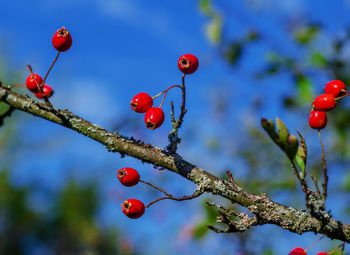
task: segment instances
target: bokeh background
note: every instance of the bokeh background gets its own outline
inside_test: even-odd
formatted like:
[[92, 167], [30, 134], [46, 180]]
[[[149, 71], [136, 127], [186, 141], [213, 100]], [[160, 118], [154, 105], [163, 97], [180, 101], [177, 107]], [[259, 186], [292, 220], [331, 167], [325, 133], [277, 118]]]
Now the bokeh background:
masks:
[[[317, 132], [308, 127], [308, 116], [313, 98], [321, 93], [326, 82], [338, 78], [349, 84], [350, 30], [350, 1], [270, 0], [215, 1], [205, 0], [152, 1], [130, 0], [32, 0], [0, 1], [0, 80], [7, 85], [23, 83], [28, 75], [27, 64], [31, 65], [35, 73], [45, 74], [56, 54], [51, 44], [52, 34], [63, 25], [72, 33], [73, 47], [61, 55], [47, 81], [56, 91], [51, 101], [55, 107], [67, 109], [80, 116], [107, 129], [162, 147], [167, 146], [167, 134], [170, 129], [169, 102], [173, 100], [178, 111], [181, 97], [179, 89], [169, 91], [164, 107], [166, 119], [162, 127], [152, 132], [144, 127], [143, 115], [130, 111], [129, 101], [136, 94], [143, 91], [154, 95], [170, 86], [181, 82], [181, 74], [177, 67], [177, 60], [183, 53], [193, 53], [199, 58], [200, 66], [197, 72], [186, 77], [188, 110], [180, 134], [182, 141], [178, 151], [185, 159], [219, 176], [225, 177], [225, 170], [229, 169], [240, 184], [253, 192], [267, 192], [275, 201], [304, 209], [303, 195], [287, 159], [266, 136], [260, 126], [260, 118], [281, 118], [294, 135], [298, 129], [304, 136], [309, 149], [308, 172], [321, 179], [320, 150]], [[103, 146], [83, 136], [47, 121], [16, 111], [0, 128], [0, 254], [180, 254], [288, 254], [291, 249], [298, 246], [306, 248], [321, 236], [310, 233], [299, 236], [274, 226], [257, 227], [243, 234], [215, 234], [206, 228], [206, 224], [215, 224], [216, 211], [204, 205], [208, 199], [229, 207], [235, 206], [222, 199], [208, 195], [186, 202], [162, 201], [150, 207], [140, 220], [131, 220], [121, 213], [120, 204], [128, 198], [138, 198], [147, 203], [163, 195], [142, 184], [132, 188], [122, 187], [116, 177], [116, 169], [128, 166], [140, 170], [141, 178], [164, 188], [170, 193], [179, 196], [191, 194], [195, 186], [184, 179], [167, 171], [161, 171], [131, 158], [107, 152]], [[349, 100], [344, 99], [328, 117], [330, 123], [322, 133], [326, 148], [330, 179], [327, 205], [336, 219], [349, 222], [349, 195], [350, 185], [349, 164], [350, 150], [349, 134], [350, 128]], [[310, 254], [333, 249], [341, 242], [323, 239], [310, 250]], [[15, 88], [19, 93], [28, 94], [25, 89]], [[6, 105], [0, 104], [0, 112], [6, 111]]]

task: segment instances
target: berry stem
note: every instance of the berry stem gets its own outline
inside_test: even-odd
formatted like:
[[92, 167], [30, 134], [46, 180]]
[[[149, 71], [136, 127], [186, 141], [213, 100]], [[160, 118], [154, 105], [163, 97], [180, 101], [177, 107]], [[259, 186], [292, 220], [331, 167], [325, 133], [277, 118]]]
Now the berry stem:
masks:
[[[52, 111], [53, 107], [52, 105], [43, 91], [44, 80], [42, 83], [43, 84], [39, 84], [36, 79], [33, 73], [32, 68], [30, 65], [27, 65], [27, 67], [29, 70], [39, 90], [39, 91], [42, 95], [46, 105], [47, 105]], [[45, 78], [46, 80], [46, 77]]]
[[150, 183], [143, 180], [141, 180], [139, 181], [154, 188], [160, 191], [166, 195], [166, 196], [155, 200], [149, 203], [145, 208], [147, 208], [151, 206], [153, 204], [157, 202], [162, 200], [169, 199], [177, 201], [181, 201], [188, 200], [195, 198], [199, 196], [204, 192], [202, 191], [196, 190], [192, 195], [188, 196], [184, 196], [180, 198], [175, 197], [172, 195], [168, 193], [164, 190]]
[[342, 98], [350, 95], [350, 91], [345, 91], [346, 94], [343, 95], [339, 97], [336, 97], [335, 100], [336, 101], [340, 100]]
[[159, 108], [161, 108], [167, 94], [168, 90], [164, 92], [164, 95], [160, 104]]
[[55, 64], [59, 57], [60, 53], [60, 52], [59, 50], [55, 58], [47, 72], [45, 76], [41, 85], [43, 88], [43, 84], [44, 85], [49, 74]]
[[152, 97], [152, 99], [154, 99], [158, 97], [164, 93], [165, 93], [169, 92], [167, 91], [175, 87], [183, 88], [181, 87], [183, 86], [177, 85], [173, 85], [171, 86], [165, 90], [155, 96]]
[[322, 236], [315, 241], [306, 249], [305, 248], [305, 252], [307, 252], [320, 241], [326, 236]]
[[327, 255], [330, 255], [337, 251], [337, 250], [341, 248], [340, 255], [344, 253], [343, 252], [345, 247], [345, 242], [343, 242], [343, 243], [339, 245], [335, 248], [327, 253], [329, 254]]
[[328, 179], [327, 168], [325, 158], [325, 154], [324, 147], [321, 136], [320, 130], [318, 130], [318, 134], [321, 146], [322, 152], [322, 166], [323, 170], [324, 180], [322, 183], [322, 190], [323, 188], [322, 195], [323, 199], [326, 200], [327, 196], [327, 191]]

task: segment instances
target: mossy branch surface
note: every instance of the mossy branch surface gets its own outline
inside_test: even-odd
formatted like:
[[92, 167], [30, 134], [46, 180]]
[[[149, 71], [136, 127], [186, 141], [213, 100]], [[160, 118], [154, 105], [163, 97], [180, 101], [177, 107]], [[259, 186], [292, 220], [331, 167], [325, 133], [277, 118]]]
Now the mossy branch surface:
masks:
[[120, 153], [122, 156], [127, 155], [148, 163], [167, 169], [176, 173], [195, 183], [201, 192], [208, 192], [228, 199], [249, 209], [255, 216], [258, 222], [254, 225], [273, 224], [290, 231], [300, 234], [307, 232], [311, 232], [323, 234], [330, 238], [350, 242], [350, 225], [343, 223], [332, 218], [324, 219], [318, 219], [314, 217], [307, 211], [289, 207], [273, 201], [265, 194], [253, 194], [237, 185], [232, 185], [231, 182], [221, 179], [198, 167], [190, 163], [177, 154], [169, 155], [162, 149], [140, 141], [125, 137], [117, 133], [113, 133], [74, 114], [68, 110], [51, 109], [44, 104], [27, 97], [11, 91], [9, 88], [0, 86], [0, 100], [12, 107], [69, 128], [98, 142], [104, 146], [110, 151]]

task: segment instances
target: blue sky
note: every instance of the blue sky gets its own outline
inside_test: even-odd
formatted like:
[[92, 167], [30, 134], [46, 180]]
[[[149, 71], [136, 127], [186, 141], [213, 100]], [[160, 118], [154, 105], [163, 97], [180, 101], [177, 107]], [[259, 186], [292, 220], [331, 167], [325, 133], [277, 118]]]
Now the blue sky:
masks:
[[[208, 19], [198, 10], [198, 1], [77, 0], [46, 1], [42, 0], [24, 1], [1, 1], [0, 6], [1, 54], [8, 62], [7, 69], [19, 73], [14, 81], [12, 74], [5, 77], [7, 82], [24, 82], [28, 73], [25, 65], [31, 64], [35, 72], [44, 75], [56, 53], [51, 44], [51, 37], [58, 28], [64, 26], [72, 33], [73, 45], [70, 50], [62, 54], [47, 81], [56, 91], [51, 103], [58, 107], [67, 109], [110, 130], [124, 118], [131, 122], [122, 129], [123, 134], [141, 138], [160, 147], [167, 144], [167, 133], [170, 127], [168, 113], [164, 125], [156, 131], [150, 131], [143, 128], [143, 116], [136, 114], [129, 109], [129, 100], [139, 92], [144, 91], [154, 95], [172, 85], [181, 82], [181, 74], [177, 68], [177, 60], [183, 53], [191, 53], [198, 56], [200, 64], [198, 71], [187, 78], [188, 113], [180, 133], [187, 138], [180, 148], [188, 160], [214, 172], [222, 172], [228, 164], [234, 168], [240, 168], [241, 164], [225, 157], [214, 160], [207, 151], [201, 149], [205, 143], [204, 138], [219, 137], [230, 128], [240, 137], [247, 124], [259, 122], [260, 115], [272, 118], [284, 112], [273, 103], [284, 91], [292, 89], [290, 80], [283, 77], [276, 78], [273, 84], [265, 83], [263, 88], [255, 85], [248, 72], [262, 63], [264, 47], [248, 51], [244, 66], [233, 69], [226, 64], [206, 37], [205, 26]], [[128, 220], [120, 213], [120, 203], [130, 196], [139, 196], [148, 202], [156, 195], [143, 185], [127, 191], [116, 184], [115, 170], [126, 165], [143, 168], [144, 178], [169, 187], [169, 191], [179, 195], [190, 194], [194, 185], [171, 173], [160, 173], [151, 167], [129, 158], [120, 159], [118, 155], [106, 152], [104, 147], [82, 136], [58, 126], [22, 113], [18, 129], [22, 146], [13, 156], [14, 162], [13, 180], [16, 185], [23, 185], [40, 180], [54, 190], [60, 188], [68, 178], [75, 178], [83, 182], [97, 176], [101, 183], [101, 197], [106, 201], [99, 218], [101, 225], [114, 225], [130, 234], [126, 237], [136, 243], [146, 239], [149, 244], [145, 249], [148, 254], [175, 254], [179, 251], [196, 254], [208, 254], [221, 249], [223, 242], [226, 247], [235, 250], [238, 245], [227, 236], [211, 234], [203, 241], [188, 246], [178, 235], [204, 217], [200, 199], [183, 203], [165, 201], [149, 210], [141, 222]], [[349, 1], [334, 1], [320, 5], [318, 1], [305, 1], [252, 0], [236, 6], [236, 11], [248, 12], [250, 21], [260, 24], [267, 34], [276, 33], [277, 43], [289, 52], [297, 52], [290, 43], [290, 38], [283, 39], [285, 35], [279, 22], [292, 12], [295, 17], [307, 14], [313, 19], [320, 20], [330, 13], [336, 14], [337, 21], [326, 23], [329, 34], [341, 34], [339, 27], [348, 22]], [[227, 125], [213, 114], [210, 101], [215, 94], [228, 96], [232, 104], [229, 109], [231, 116]], [[252, 113], [249, 106], [252, 93], [263, 95], [267, 102], [259, 113]], [[315, 239], [312, 234], [302, 239], [294, 234], [283, 233], [284, 237], [306, 246]], [[175, 104], [179, 104], [180, 92], [172, 89], [164, 106], [164, 111], [169, 112], [169, 100], [175, 100]], [[228, 24], [234, 37], [246, 28], [236, 20]], [[271, 233], [271, 227], [262, 227], [259, 233], [269, 233], [274, 238], [279, 238], [280, 231]], [[304, 124], [291, 121], [287, 124], [296, 129]], [[41, 161], [34, 160], [38, 154], [45, 158]], [[276, 247], [284, 252], [288, 248]], [[161, 242], [160, 250], [155, 252]]]

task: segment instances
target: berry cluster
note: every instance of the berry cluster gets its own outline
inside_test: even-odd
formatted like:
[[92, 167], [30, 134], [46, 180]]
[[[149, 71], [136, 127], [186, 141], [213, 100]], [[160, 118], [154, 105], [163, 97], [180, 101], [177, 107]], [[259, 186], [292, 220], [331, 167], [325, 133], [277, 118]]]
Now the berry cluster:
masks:
[[[145, 92], [141, 92], [134, 96], [130, 102], [131, 109], [138, 113], [145, 113], [144, 122], [145, 120], [146, 127], [152, 130], [158, 128], [163, 124], [165, 117], [163, 110], [161, 108], [164, 101], [166, 95], [169, 90], [175, 87], [179, 87], [184, 91], [184, 77], [186, 74], [190, 74], [194, 73], [197, 69], [199, 64], [197, 57], [191, 54], [185, 54], [180, 57], [178, 61], [178, 67], [183, 74], [183, 86], [175, 85], [171, 86], [157, 95], [152, 97]], [[144, 213], [146, 208], [141, 200], [135, 199], [128, 199], [122, 203], [122, 211], [127, 217], [135, 219], [141, 217]], [[140, 182], [140, 176], [138, 172], [134, 168], [126, 167], [118, 170], [117, 176], [121, 184], [125, 186], [130, 187], [135, 185]], [[163, 98], [159, 107], [153, 107], [153, 100], [164, 93]], [[146, 182], [142, 181], [143, 182], [154, 187], [156, 187]], [[156, 188], [160, 191], [162, 189]], [[151, 204], [157, 201], [152, 202]]]
[[28, 67], [31, 74], [27, 77], [26, 81], [26, 85], [27, 89], [33, 93], [37, 98], [41, 99], [45, 97], [49, 98], [53, 95], [54, 91], [49, 85], [45, 84], [46, 79], [48, 75], [56, 61], [60, 53], [68, 50], [72, 45], [72, 38], [70, 33], [63, 27], [60, 29], [58, 29], [52, 38], [52, 45], [58, 52], [57, 56], [54, 61], [46, 75], [44, 79], [39, 75], [33, 73], [31, 68], [29, 65]]
[[[122, 203], [122, 212], [128, 217], [134, 219], [140, 218], [144, 213], [145, 211], [145, 207], [143, 203], [139, 200], [137, 199], [128, 199]], [[140, 175], [139, 175], [138, 171], [133, 168], [127, 167], [120, 169], [117, 172], [117, 176], [121, 184], [125, 186], [130, 187], [135, 185], [139, 183], [140, 179]]]
[[344, 97], [349, 95], [349, 93], [346, 89], [345, 85], [342, 81], [338, 80], [333, 80], [326, 84], [324, 89], [325, 93], [318, 96], [313, 102], [312, 109], [309, 116], [309, 124], [311, 128], [320, 130], [324, 128], [327, 124], [327, 117], [326, 112], [331, 110], [335, 108], [338, 100]]
[[[161, 107], [164, 101], [166, 95], [169, 90], [175, 87], [183, 88], [178, 85], [173, 85], [160, 93], [156, 96], [152, 97], [148, 94], [144, 92], [139, 93], [133, 97], [131, 101], [130, 100], [130, 105], [131, 109], [138, 113], [145, 113], [144, 121], [147, 128], [153, 130], [160, 127], [163, 124], [165, 117], [164, 113]], [[184, 75], [193, 73], [198, 69], [199, 63], [197, 57], [191, 54], [184, 54], [179, 58], [178, 63], [178, 67]], [[153, 99], [163, 94], [164, 94], [163, 98], [159, 107], [153, 107]]]

